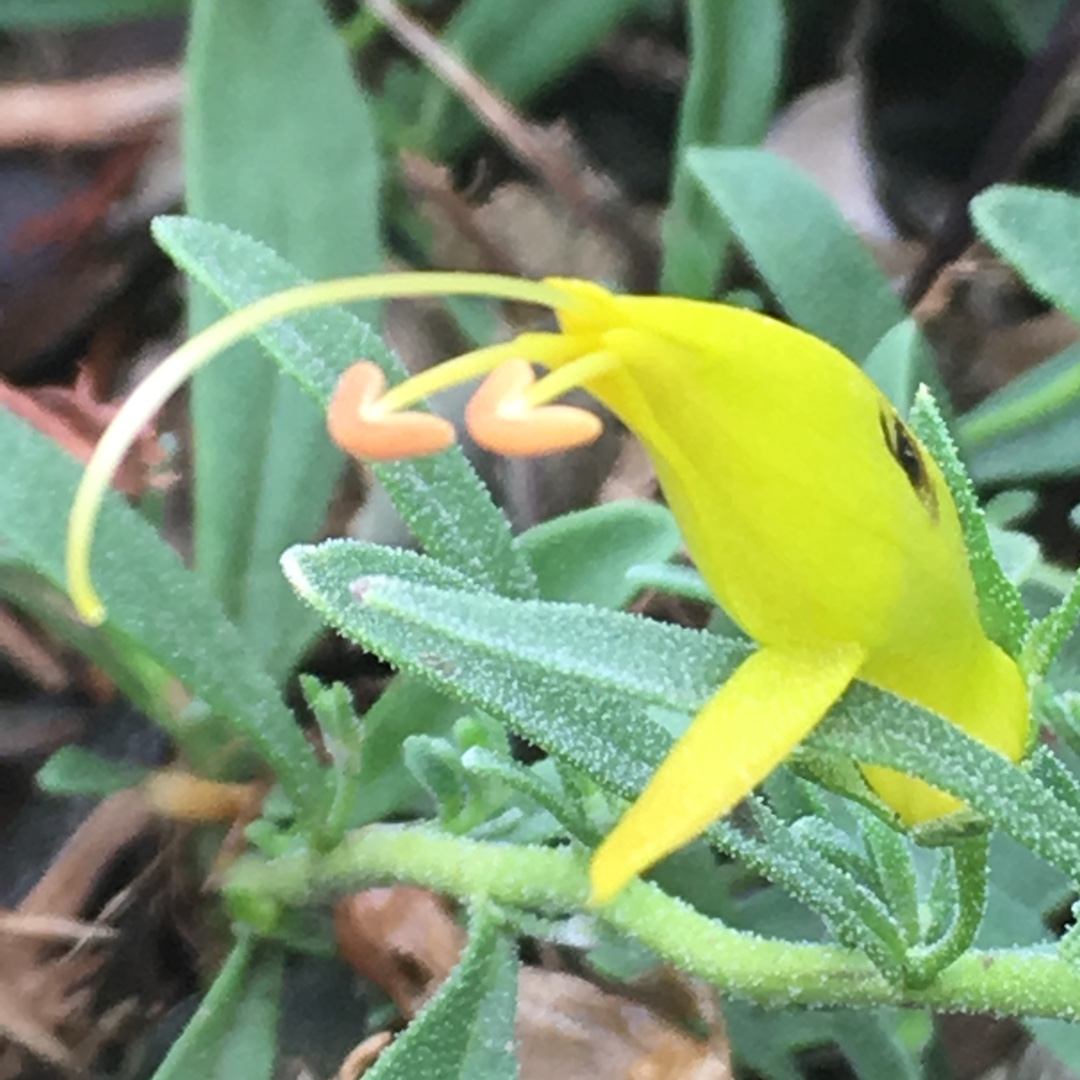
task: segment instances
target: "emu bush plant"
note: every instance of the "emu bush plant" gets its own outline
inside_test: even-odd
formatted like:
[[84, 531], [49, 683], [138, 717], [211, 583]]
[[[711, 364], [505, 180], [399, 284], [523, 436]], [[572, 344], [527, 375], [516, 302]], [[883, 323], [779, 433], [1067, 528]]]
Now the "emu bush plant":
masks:
[[[272, 815], [249, 828], [253, 850], [229, 870], [223, 888], [239, 944], [172, 1061], [236, 1032], [199, 1036], [214, 1010], [239, 1009], [280, 953], [255, 939], [295, 940], [293, 913], [372, 882], [413, 881], [459, 898], [471, 911], [471, 945], [452, 978], [376, 1069], [405, 1077], [436, 1043], [447, 1075], [513, 1075], [513, 1055], [494, 1055], [479, 1073], [446, 1033], [446, 1015], [482, 1016], [509, 1031], [512, 1024], [514, 951], [507, 946], [521, 920], [539, 913], [555, 935], [561, 920], [585, 913], [597, 940], [633, 940], [735, 998], [775, 1006], [931, 1007], [1073, 1021], [1080, 1015], [1075, 935], [1040, 942], [1028, 924], [1006, 939], [989, 865], [1010, 869], [1028, 849], [1064, 898], [1080, 864], [1080, 787], [1072, 747], [1078, 744], [1068, 654], [1056, 664], [1080, 610], [1080, 590], [1040, 562], [1023, 535], [987, 524], [958, 452], [927, 390], [917, 392], [906, 422], [824, 343], [781, 325], [719, 305], [627, 299], [621, 319], [662, 338], [667, 388], [685, 378], [697, 409], [725, 408], [749, 452], [768, 436], [777, 485], [821, 460], [853, 475], [864, 517], [846, 517], [845, 492], [806, 504], [758, 538], [767, 581], [770, 560], [799, 564], [800, 543], [816, 543], [824, 580], [856, 570], [845, 532], [878, 523], [870, 559], [910, 558], [898, 605], [933, 584], [926, 608], [904, 629], [905, 647], [957, 671], [971, 654], [964, 633], [990, 651], [1007, 687], [965, 714], [966, 685], [936, 713], [913, 702], [924, 693], [917, 677], [894, 693], [877, 668], [864, 669], [867, 644], [847, 655], [804, 613], [767, 609], [756, 627], [759, 643], [665, 625], [617, 611], [644, 586], [700, 597], [723, 589], [740, 620], [762, 590], [709, 546], [728, 524], [705, 518], [694, 462], [677, 456], [696, 444], [709, 449], [689, 408], [681, 431], [678, 408], [666, 420], [659, 386], [643, 396], [620, 372], [657, 359], [619, 322], [596, 348], [589, 307], [562, 312], [563, 334], [526, 335], [420, 378], [395, 404], [508, 358], [532, 356], [552, 367], [551, 382], [515, 381], [510, 394], [530, 395], [523, 413], [501, 391], [469, 413], [474, 433], [492, 422], [483, 409], [511, 426], [481, 437], [515, 450], [524, 423], [571, 382], [584, 382], [622, 413], [656, 458], [676, 515], [655, 505], [617, 504], [560, 518], [516, 538], [431, 416], [409, 413], [403, 436], [376, 371], [397, 383], [402, 370], [380, 341], [336, 303], [386, 293], [490, 292], [549, 303], [580, 288], [558, 281], [545, 285], [439, 273], [310, 285], [265, 246], [192, 218], [159, 219], [156, 237], [182, 267], [235, 313], [188, 342], [129, 400], [75, 499], [67, 566], [78, 606], [100, 626], [93, 639], [152, 714], [167, 719], [166, 694], [177, 677], [204, 707], [171, 728], [192, 761], [209, 760], [201, 744], [245, 738], [278, 780]], [[100, 486], [127, 439], [192, 369], [250, 333], [321, 407], [345, 411], [363, 430], [359, 452], [388, 459], [374, 468], [422, 546], [423, 554], [342, 540], [289, 548], [281, 565], [296, 592], [328, 625], [391, 662], [402, 674], [365, 717], [356, 718], [339, 689], [304, 681], [333, 762], [324, 768], [197, 579], [112, 495], [106, 496], [89, 566], [101, 605], [84, 573]], [[708, 351], [728, 339], [743, 348], [743, 364], [771, 362], [768, 349], [789, 348], [803, 364], [773, 382], [810, 380], [810, 409], [856, 411], [834, 424], [837, 445], [851, 451], [841, 420], [857, 427], [864, 400], [881, 455], [845, 464], [813, 456], [833, 451], [804, 445], [801, 457], [744, 380], [726, 402]], [[1080, 291], [1041, 248], [1027, 258], [1015, 237], [1080, 221], [1080, 200], [1026, 189], [995, 189], [976, 202], [976, 221], [1006, 256], [1015, 256], [1022, 274], [1068, 308]], [[695, 857], [702, 842], [741, 862], [784, 890], [789, 934], [807, 926], [807, 940], [762, 934], [724, 862]], [[56, 537], [41, 514], [8, 493], [18, 556], [50, 581], [61, 578]], [[17, 420], [4, 418], [4, 441], [64, 492], [72, 492], [77, 469]], [[669, 755], [674, 737], [749, 670], [761, 676], [687, 759]], [[356, 829], [388, 806], [386, 780], [405, 766], [430, 808], [410, 824]], [[870, 368], [895, 374], [913, 360], [918, 338], [887, 327]], [[1030, 404], [1015, 391], [993, 407], [1028, 421], [1069, 374], [1036, 384]], [[546, 413], [540, 441], [590, 437], [591, 416]], [[927, 521], [956, 528], [957, 559], [905, 532]], [[766, 639], [794, 625], [821, 653], [789, 651], [781, 633], [778, 667], [762, 661], [774, 648]], [[1011, 686], [1026, 693], [1036, 722], [1060, 735], [1055, 750], [1032, 740]], [[524, 736], [550, 756], [525, 766], [510, 755], [506, 732]], [[844, 507], [835, 552], [813, 538], [837, 503]], [[657, 868], [655, 881], [630, 879], [702, 831], [694, 847]], [[672, 564], [682, 531], [705, 576]], [[761, 778], [765, 787], [735, 817], [716, 821]], [[947, 621], [971, 581], [972, 622]], [[608, 313], [624, 302], [581, 286], [588, 301]], [[866, 597], [837, 589], [833, 620]], [[913, 495], [889, 518], [874, 501]], [[814, 599], [822, 581], [799, 582], [802, 603]], [[985, 727], [986, 709], [1001, 707], [1001, 727]], [[361, 355], [360, 401], [348, 399]], [[786, 709], [814, 713], [785, 728]], [[62, 787], [64, 758], [46, 774]], [[341, 419], [330, 422], [339, 442], [349, 443]]]
[[[156, 238], [193, 281], [193, 340], [127, 408], [144, 413], [226, 342], [243, 347], [200, 373], [193, 399], [197, 572], [188, 571], [145, 519], [112, 494], [104, 498], [93, 543], [92, 580], [105, 604], [94, 629], [71, 618], [61, 526], [75, 498], [80, 470], [58, 448], [10, 414], [0, 414], [0, 593], [81, 648], [175, 741], [185, 767], [213, 781], [263, 774], [276, 784], [220, 889], [236, 935], [232, 952], [157, 1075], [271, 1076], [287, 951], [328, 947], [310, 917], [341, 892], [378, 881], [416, 881], [459, 899], [469, 922], [469, 947], [443, 989], [371, 1071], [375, 1079], [511, 1077], [517, 935], [572, 936], [594, 969], [621, 978], [663, 959], [725, 991], [724, 1018], [737, 1058], [762, 1077], [791, 1078], [794, 1050], [833, 1041], [864, 1079], [918, 1076], [929, 1010], [981, 1010], [1022, 1017], [1033, 1035], [1072, 1064], [1080, 1060], [1077, 934], [1050, 932], [1048, 916], [1075, 901], [1080, 837], [1080, 657], [1071, 638], [1080, 592], [1013, 523], [1025, 494], [1008, 490], [980, 512], [973, 486], [1018, 487], [1080, 471], [1080, 352], [1066, 349], [946, 426], [923, 382], [937, 385], [919, 330], [835, 207], [791, 165], [747, 146], [765, 135], [781, 81], [787, 14], [779, 0], [689, 1], [690, 61], [660, 259], [664, 292], [710, 298], [726, 251], [737, 242], [790, 322], [813, 338], [725, 309], [613, 297], [583, 283], [474, 282], [475, 291], [551, 303], [566, 332], [470, 360], [540, 359], [554, 381], [505, 385], [472, 420], [498, 450], [597, 430], [589, 415], [535, 414], [579, 381], [613, 406], [653, 452], [671, 505], [609, 504], [515, 535], [457, 448], [412, 458], [417, 431], [441, 447], [448, 431], [414, 416], [369, 438], [389, 412], [375, 369], [394, 385], [405, 373], [373, 328], [334, 304], [391, 292], [387, 280], [283, 289], [382, 265], [381, 238], [395, 232], [427, 250], [401, 200], [379, 198], [381, 161], [405, 144], [442, 161], [478, 130], [432, 73], [414, 67], [373, 110], [356, 84], [343, 41], [315, 0], [286, 4], [267, 21], [260, 0], [193, 0], [185, 129], [188, 211], [207, 220], [161, 219]], [[443, 40], [512, 99], [521, 102], [646, 4], [469, 0]], [[1080, 201], [1062, 194], [1001, 187], [972, 205], [978, 231], [1039, 295], [1080, 318]], [[341, 459], [322, 433], [331, 404], [344, 405], [333, 425], [339, 443], [367, 458], [423, 553], [338, 541], [290, 546], [319, 528]], [[389, 660], [400, 672], [373, 707], [357, 718], [344, 687], [301, 681], [331, 762], [319, 761], [279, 690], [321, 624]], [[146, 781], [131, 767], [67, 749], [39, 774], [52, 791], [102, 793]], [[645, 588], [723, 604], [708, 633], [663, 625], [620, 612]], [[159, 5], [101, 0], [51, 6], [90, 15]], [[75, 581], [90, 539], [85, 498], [75, 513]], [[548, 756], [527, 766], [510, 754], [508, 732], [524, 736]], [[448, 274], [416, 284], [417, 291], [463, 292], [465, 278]], [[711, 439], [725, 429], [751, 454], [712, 454]], [[1045, 29], [1005, 5], [1029, 45]], [[799, 415], [759, 409], [763, 397], [794, 400]], [[352, 22], [357, 39], [379, 29], [367, 7]], [[825, 443], [799, 441], [808, 421], [829, 428]], [[168, 812], [168, 789], [150, 776], [145, 789]], [[15, 19], [42, 19], [41, 4], [16, 4]], [[742, 326], [742, 363], [721, 355]], [[640, 361], [652, 384], [620, 381]], [[484, 322], [460, 304], [452, 309], [467, 328]], [[684, 537], [702, 573], [679, 561]], [[882, 395], [831, 349], [855, 360]], [[119, 450], [121, 427], [100, 453]]]

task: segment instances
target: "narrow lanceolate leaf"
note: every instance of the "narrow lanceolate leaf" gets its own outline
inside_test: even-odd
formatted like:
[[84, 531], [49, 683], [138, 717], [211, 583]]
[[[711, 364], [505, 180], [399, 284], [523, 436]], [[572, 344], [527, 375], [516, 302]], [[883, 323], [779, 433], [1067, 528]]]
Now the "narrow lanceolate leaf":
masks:
[[1059, 605], [1033, 627], [1023, 646], [1021, 665], [1026, 674], [1042, 677], [1047, 673], [1057, 655], [1080, 621], [1080, 574], [1074, 577], [1068, 592]]
[[1056, 422], [1080, 401], [1080, 345], [1073, 344], [1023, 373], [989, 396], [960, 419], [957, 426], [957, 436], [962, 448], [970, 454], [982, 452], [1008, 440], [1017, 440], [1033, 429], [1045, 428], [1050, 421]]
[[[341, 541], [315, 546], [300, 545], [286, 552], [281, 564], [297, 591], [339, 629], [358, 640], [377, 629], [385, 642], [401, 638], [393, 651], [425, 677], [442, 669], [447, 687], [482, 686], [483, 680], [463, 659], [485, 656], [493, 678], [502, 679], [497, 666], [528, 665], [514, 674], [584, 679], [597, 688], [609, 687], [651, 705], [692, 713], [753, 649], [749, 644], [701, 635], [637, 616], [582, 605], [536, 601], [511, 601], [487, 593], [446, 585], [447, 572], [432, 560], [404, 553], [363, 543]], [[431, 643], [430, 664], [417, 666], [413, 658], [424, 655], [423, 642]], [[553, 698], [551, 713], [562, 711]]]
[[1017, 186], [997, 185], [983, 192], [972, 201], [970, 211], [979, 235], [1014, 268], [1033, 290], [1075, 318], [1080, 317], [1080, 252], [1073, 241], [1080, 227], [1080, 197], [1064, 192]]
[[1080, 813], [1064, 804], [1039, 780], [933, 713], [857, 682], [810, 739], [811, 743], [869, 764], [883, 764], [921, 777], [959, 797], [1063, 873], [1075, 877], [1080, 857]]
[[495, 911], [482, 900], [474, 905], [469, 926], [469, 943], [460, 961], [429, 1003], [365, 1075], [372, 1080], [512, 1080], [518, 1077], [515, 1036], [518, 966], [512, 941], [502, 932]]
[[726, 822], [714, 826], [708, 833], [720, 849], [736, 854], [777, 884], [784, 886], [795, 896], [820, 915], [837, 940], [850, 947], [860, 948], [890, 980], [900, 983], [904, 978], [904, 945], [902, 929], [882, 902], [860, 878], [857, 868], [850, 864], [846, 866], [809, 841], [807, 827], [812, 828], [820, 819], [802, 819], [803, 828], [786, 828], [764, 803], [752, 799], [751, 806], [755, 825], [764, 842], [756, 842], [743, 836]]
[[993, 552], [984, 515], [971, 482], [961, 462], [954, 443], [932, 397], [923, 387], [916, 396], [910, 419], [913, 429], [937, 462], [944, 475], [960, 517], [970, 566], [978, 597], [980, 618], [986, 635], [1013, 657], [1018, 657], [1031, 623], [1017, 587], [1009, 580]]
[[59, 796], [92, 795], [102, 798], [124, 789], [136, 786], [150, 773], [148, 769], [126, 762], [107, 759], [91, 751], [75, 746], [66, 746], [55, 752], [36, 774], [35, 781], [42, 790]]
[[268, 1080], [273, 1076], [277, 1058], [277, 1031], [285, 956], [280, 946], [271, 942], [256, 942], [253, 935], [245, 935], [237, 944], [185, 1030], [173, 1045], [165, 1060], [154, 1074], [153, 1080], [185, 1080], [189, 1077], [199, 1077], [203, 1080]]
[[909, 843], [901, 833], [872, 813], [858, 812], [859, 830], [875, 867], [882, 895], [903, 929], [907, 944], [913, 944], [919, 939], [918, 886], [915, 867]]
[[761, 142], [772, 116], [782, 68], [786, 12], [780, 0], [736, 0], [721, 4], [706, 0], [690, 0], [688, 7], [690, 43], [690, 67], [682, 99], [675, 151], [676, 168], [672, 193], [663, 221], [662, 292], [678, 295], [710, 298], [730, 237], [730, 230], [686, 168], [686, 152], [693, 146], [747, 146]]
[[[946, 910], [931, 911], [931, 921], [937, 932], [911, 954], [908, 977], [909, 985], [928, 986], [938, 974], [970, 948], [979, 929], [986, 906], [988, 878], [988, 836], [984, 834], [966, 838], [947, 849], [938, 872], [951, 875]], [[931, 907], [935, 892], [931, 890]]]
[[143, 19], [169, 14], [180, 14], [186, 6], [186, 0], [6, 0], [0, 10], [0, 28], [7, 30], [39, 30], [49, 27], [68, 29], [78, 26], [118, 22], [131, 19]]
[[[325, 793], [322, 773], [314, 754], [271, 681], [199, 577], [187, 570], [154, 529], [114, 494], [105, 499], [95, 540], [92, 573], [109, 615], [103, 630], [120, 654], [128, 641], [180, 681], [265, 758], [299, 810], [317, 818]], [[59, 589], [64, 583], [64, 526], [82, 468], [47, 438], [10, 413], [0, 412], [0, 537], [28, 565]]]
[[874, 347], [863, 364], [863, 370], [878, 386], [903, 417], [907, 415], [920, 382], [925, 381], [934, 369], [934, 359], [927, 342], [915, 320], [908, 318], [891, 328]]
[[[374, 470], [417, 539], [438, 560], [461, 571], [478, 584], [508, 595], [533, 595], [536, 583], [524, 557], [513, 548], [509, 525], [458, 448], [409, 462], [378, 466]], [[157, 218], [153, 228], [155, 238], [180, 267], [213, 293], [230, 310], [236, 310], [268, 294], [306, 283], [305, 277], [262, 244], [226, 228], [186, 218]], [[273, 359], [325, 410], [340, 375], [361, 356], [379, 363], [392, 383], [405, 378], [405, 368], [368, 326], [343, 309], [331, 308], [270, 324], [256, 335]]]
[[[477, 592], [453, 592], [426, 584], [387, 577], [376, 550], [352, 545], [331, 549], [300, 546], [287, 552], [282, 563], [295, 588], [343, 633], [448, 694], [490, 713], [544, 749], [585, 771], [611, 791], [635, 798], [671, 746], [671, 734], [657, 722], [657, 707], [693, 714], [751, 651], [749, 645], [617, 613], [535, 601], [515, 602]], [[954, 793], [1055, 866], [1072, 875], [1080, 862], [1080, 813], [1063, 805], [1045, 785], [940, 717], [883, 691], [857, 682], [810, 738], [810, 745], [863, 762], [898, 768]]]
[[[262, 0], [192, 0], [187, 65], [188, 97], [183, 116], [187, 206], [191, 214], [244, 231], [274, 247], [306, 274], [322, 279], [370, 271], [379, 267], [379, 144], [364, 94], [354, 78], [347, 49], [319, 0], [294, 0], [276, 7], [271, 19]], [[222, 361], [197, 374], [192, 389], [196, 565], [275, 677], [286, 675], [318, 627], [281, 579], [276, 560], [287, 545], [318, 534], [343, 460], [326, 435], [322, 411], [268, 364], [254, 343], [241, 343]], [[190, 304], [190, 325], [197, 331], [221, 316], [220, 302], [195, 289]]]
[[860, 364], [888, 331], [906, 317], [905, 311], [862, 241], [846, 223], [829, 197], [792, 164], [760, 149], [693, 149], [686, 163], [792, 321], [832, 344]]
[[635, 500], [623, 500], [564, 515], [533, 527], [516, 539], [516, 546], [528, 559], [537, 577], [540, 597], [544, 599], [590, 604], [617, 609], [628, 603], [643, 588], [631, 577], [631, 570], [643, 564], [663, 564], [677, 553], [683, 543], [678, 526], [669, 510], [657, 504]]

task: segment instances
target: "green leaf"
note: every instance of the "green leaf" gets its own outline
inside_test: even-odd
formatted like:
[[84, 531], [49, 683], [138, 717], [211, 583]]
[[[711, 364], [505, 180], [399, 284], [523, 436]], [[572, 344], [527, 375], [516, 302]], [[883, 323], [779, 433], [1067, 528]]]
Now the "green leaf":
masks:
[[277, 1033], [283, 972], [283, 951], [273, 942], [256, 942], [253, 935], [245, 934], [239, 940], [187, 1027], [173, 1045], [164, 1061], [154, 1074], [153, 1080], [183, 1080], [196, 1076], [203, 1080], [269, 1080], [273, 1075], [277, 1054]]
[[1020, 186], [996, 185], [977, 196], [969, 206], [972, 220], [980, 236], [1013, 267], [1032, 289], [1074, 318], [1080, 317], [1080, 254], [1073, 240], [1080, 228], [1080, 198], [1068, 193]]
[[690, 68], [683, 93], [674, 159], [676, 163], [672, 194], [663, 219], [661, 290], [669, 294], [710, 298], [717, 274], [723, 264], [730, 233], [686, 168], [686, 153], [692, 146], [733, 146], [758, 144], [765, 135], [774, 109], [782, 68], [785, 21], [784, 5], [778, 0], [733, 0], [722, 4], [707, 0], [689, 0]]
[[963, 733], [958, 727], [926, 710], [861, 683], [856, 683], [810, 738], [810, 743], [868, 764], [881, 764], [921, 778], [955, 795], [1063, 873], [1074, 877], [1080, 858], [1080, 814], [1061, 803], [1048, 788], [1025, 770], [1013, 765], [1001, 755]]
[[80, 747], [68, 746], [56, 751], [34, 776], [38, 786], [49, 794], [69, 796], [76, 795], [92, 795], [103, 797], [138, 785], [148, 774], [148, 769], [119, 761], [110, 760]]
[[[1033, 53], [1045, 44], [1050, 32], [1065, 6], [1067, 0], [988, 0], [987, 9], [996, 14], [1012, 39], [1025, 53]], [[974, 5], [965, 0], [949, 0], [958, 16], [962, 11], [976, 18], [982, 9], [980, 5]]]
[[917, 394], [910, 418], [912, 428], [941, 468], [956, 506], [964, 536], [968, 559], [978, 598], [980, 621], [987, 636], [1013, 657], [1019, 656], [1031, 625], [1031, 620], [1024, 605], [1018, 588], [1009, 580], [996, 557], [990, 542], [985, 516], [943, 419], [932, 397], [923, 387]]
[[[347, 51], [318, 0], [290, 0], [268, 18], [263, 0], [193, 0], [189, 42], [184, 137], [187, 205], [190, 213], [246, 232], [278, 250], [304, 273], [317, 279], [369, 272], [381, 266], [379, 238], [379, 149], [366, 101], [352, 73]], [[318, 534], [343, 460], [326, 435], [323, 413], [265, 361], [255, 343], [242, 343], [194, 378], [191, 402], [195, 475], [195, 563], [269, 669], [279, 680], [287, 674], [319, 628], [316, 620], [296, 600], [278, 572], [277, 557], [289, 544]], [[195, 289], [189, 306], [192, 330], [201, 329], [221, 315], [221, 304]]]
[[909, 843], [901, 833], [873, 813], [859, 813], [860, 830], [867, 851], [873, 862], [885, 899], [903, 930], [906, 942], [911, 945], [919, 940], [918, 888], [915, 867]]
[[[445, 571], [431, 560], [367, 544], [340, 541], [292, 548], [283, 556], [282, 566], [297, 592], [348, 638], [372, 646], [390, 662], [471, 704], [496, 703], [517, 682], [530, 719], [516, 729], [528, 739], [552, 726], [565, 730], [567, 745], [574, 745], [576, 759], [590, 758], [589, 773], [613, 763], [611, 739], [621, 737], [603, 716], [572, 715], [562, 694], [572, 682], [593, 695], [599, 714], [610, 700], [622, 710], [633, 700], [642, 717], [648, 708], [694, 712], [752, 650], [748, 644], [704, 636], [632, 615], [573, 604], [508, 600], [486, 593], [445, 587]], [[632, 729], [635, 715], [629, 715], [624, 725]], [[656, 720], [647, 725], [660, 733]], [[506, 714], [502, 703], [495, 714]]]
[[[657, 707], [688, 714], [696, 711], [749, 653], [752, 646], [615, 612], [535, 601], [510, 601], [481, 593], [451, 592], [417, 582], [440, 571], [419, 570], [409, 581], [385, 577], [388, 556], [380, 549], [354, 545], [291, 548], [282, 563], [296, 589], [340, 631], [437, 688], [504, 721], [516, 731], [624, 797], [635, 798], [670, 747], [672, 738], [657, 720]], [[1063, 805], [1044, 784], [939, 716], [883, 691], [856, 682], [809, 740], [810, 746], [862, 762], [887, 766], [921, 777], [958, 796], [1068, 875], [1080, 864], [1080, 814]]]
[[896, 1015], [883, 1010], [872, 1011], [869, 1015], [863, 1010], [839, 1010], [830, 1016], [827, 1027], [857, 1076], [862, 1080], [921, 1080], [925, 1075], [916, 1057], [905, 1045], [899, 1034]]
[[899, 1037], [897, 1016], [894, 1010], [857, 1010], [839, 1009], [814, 1014], [804, 1010], [764, 1009], [735, 999], [725, 1000], [724, 1014], [735, 1058], [750, 1070], [770, 1080], [799, 1080], [806, 1075], [796, 1062], [796, 1057], [809, 1049], [835, 1043], [847, 1058], [854, 1073], [861, 1080], [919, 1080], [924, 1075]]
[[1021, 661], [1023, 671], [1036, 676], [1045, 676], [1060, 651], [1080, 621], [1080, 573], [1073, 577], [1069, 591], [1056, 607], [1033, 627], [1023, 646]]
[[[317, 818], [324, 806], [325, 788], [321, 767], [272, 681], [262, 670], [201, 580], [186, 569], [149, 524], [112, 493], [104, 502], [94, 545], [92, 573], [109, 615], [100, 631], [121, 653], [130, 643], [178, 679], [265, 758], [299, 811]], [[6, 545], [58, 589], [64, 586], [64, 526], [82, 468], [47, 438], [9, 412], [0, 412], [0, 528]]]
[[333, 792], [319, 836], [319, 844], [324, 851], [339, 843], [349, 825], [352, 811], [358, 801], [361, 788], [360, 776], [363, 759], [363, 728], [353, 708], [351, 691], [343, 682], [325, 686], [312, 676], [302, 674], [299, 679], [302, 693], [320, 728], [323, 744], [333, 763], [330, 782]]
[[864, 362], [884, 335], [907, 315], [864, 243], [843, 219], [831, 199], [792, 164], [762, 149], [692, 149], [687, 156], [687, 164], [788, 316], [799, 326], [829, 342], [857, 362]]
[[675, 555], [682, 543], [678, 526], [668, 508], [653, 503], [627, 500], [594, 507], [559, 517], [531, 528], [517, 539], [516, 547], [526, 556], [538, 579], [541, 599], [591, 604], [602, 607], [619, 608], [624, 606], [642, 589], [628, 574], [639, 564], [664, 563]]
[[515, 1053], [515, 1019], [517, 995], [518, 966], [512, 943], [501, 931], [497, 915], [490, 906], [479, 900], [472, 908], [468, 946], [452, 973], [405, 1031], [395, 1039], [365, 1076], [370, 1080], [506, 1080], [517, 1080], [518, 1068]]
[[421, 681], [403, 673], [397, 676], [363, 717], [364, 744], [359, 781], [364, 796], [354, 807], [349, 820], [350, 827], [355, 828], [383, 819], [388, 815], [409, 812], [426, 806], [426, 798], [405, 763], [401, 751], [403, 740], [412, 735], [445, 736], [465, 710], [461, 704]]
[[148, 18], [185, 11], [188, 0], [4, 0], [0, 13], [0, 28], [6, 31], [52, 27], [62, 28], [116, 22], [138, 18]]
[[982, 485], [1080, 471], [1080, 429], [1076, 423], [1080, 412], [1080, 345], [1072, 345], [1019, 376], [959, 419], [957, 426], [957, 439], [969, 462], [972, 475]]
[[[439, 561], [462, 572], [481, 586], [511, 595], [534, 595], [537, 583], [523, 556], [514, 549], [509, 524], [457, 447], [444, 453], [407, 462], [378, 466], [372, 469], [421, 544]], [[266, 295], [307, 282], [305, 278], [265, 246], [228, 229], [183, 217], [157, 218], [152, 228], [156, 240], [181, 268], [214, 293], [230, 311], [241, 308]], [[329, 308], [269, 325], [255, 335], [283, 370], [292, 376], [325, 411], [340, 375], [361, 356], [379, 363], [392, 383], [405, 378], [405, 368], [370, 329], [342, 308]]]
[[653, 590], [709, 605], [715, 605], [716, 602], [708, 585], [698, 571], [694, 567], [672, 564], [644, 563], [633, 567], [627, 573], [628, 584], [635, 586], [638, 591]]
[[[505, 99], [518, 105], [543, 88], [552, 85], [621, 23], [647, 6], [647, 0], [544, 0], [468, 0], [457, 8], [442, 34], [442, 43]], [[453, 160], [482, 129], [474, 115], [461, 104], [441, 80], [429, 75], [426, 80], [429, 88], [421, 109], [420, 142], [440, 160]]]
[[[970, 451], [973, 476], [981, 483], [997, 483], [1041, 476], [1073, 473], [1080, 469], [1080, 439], [1077, 435], [1077, 417], [1080, 413], [1080, 347], [1072, 346], [998, 391], [965, 417], [958, 431], [963, 446]], [[1000, 185], [987, 190], [971, 202], [972, 218], [981, 236], [1014, 267], [1032, 289], [1075, 318], [1080, 312], [1080, 261], [1069, 238], [1080, 223], [1080, 198], [1063, 192]]]
[[1043, 478], [1074, 475], [1080, 471], [1080, 400], [1041, 418], [1027, 426], [987, 440], [974, 448], [967, 456], [971, 476], [981, 486], [1027, 483]]
[[581, 810], [580, 802], [559, 786], [540, 776], [536, 768], [525, 766], [482, 747], [470, 747], [462, 757], [461, 763], [468, 772], [480, 778], [502, 783], [539, 806], [564, 827], [569, 835], [590, 847], [599, 843], [600, 836]]
[[469, 792], [457, 749], [446, 740], [422, 735], [412, 735], [405, 739], [402, 746], [402, 752], [405, 763], [418, 782], [429, 792], [437, 807], [440, 823], [450, 831], [459, 831], [454, 824], [461, 816], [465, 809]]
[[907, 415], [919, 384], [936, 371], [932, 352], [917, 323], [908, 317], [890, 329], [873, 348], [862, 366], [865, 373], [873, 380], [902, 416]]
[[1074, 344], [1018, 376], [963, 416], [958, 424], [958, 439], [966, 451], [977, 451], [987, 444], [1053, 418], [1058, 411], [1075, 405], [1080, 397], [1080, 345]]
[[909, 985], [920, 987], [930, 985], [937, 975], [972, 946], [982, 920], [986, 905], [988, 880], [987, 875], [988, 837], [984, 834], [963, 839], [947, 849], [938, 873], [949, 875], [949, 901], [946, 910], [931, 911], [931, 920], [938, 932], [910, 954], [907, 974]]
[[69, 598], [61, 589], [30, 569], [16, 564], [1, 564], [0, 569], [0, 595], [34, 619], [45, 629], [73, 647], [84, 657], [107, 673], [119, 690], [133, 705], [167, 730], [184, 745], [193, 760], [198, 760], [199, 754], [193, 743], [193, 731], [189, 725], [182, 731], [177, 724], [175, 702], [169, 699], [174, 676], [136, 640], [86, 625], [74, 617]]
[[741, 842], [735, 830], [725, 821], [711, 827], [706, 835], [721, 849], [736, 854], [775, 883], [784, 885], [822, 918], [839, 941], [851, 947], [862, 949], [887, 978], [898, 983], [906, 981], [903, 928], [865, 881], [858, 857], [848, 859], [838, 846], [822, 844], [823, 835], [831, 825], [818, 818], [803, 818], [788, 829], [762, 801], [751, 800], [749, 804], [763, 843]]

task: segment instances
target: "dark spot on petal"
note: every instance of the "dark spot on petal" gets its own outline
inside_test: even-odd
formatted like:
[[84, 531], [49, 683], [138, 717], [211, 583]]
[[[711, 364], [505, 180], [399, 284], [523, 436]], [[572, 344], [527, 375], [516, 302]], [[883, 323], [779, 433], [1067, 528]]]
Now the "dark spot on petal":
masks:
[[937, 500], [924, 459], [924, 452], [906, 426], [895, 413], [882, 411], [879, 418], [885, 444], [893, 458], [902, 470], [914, 491], [935, 520], [938, 514]]

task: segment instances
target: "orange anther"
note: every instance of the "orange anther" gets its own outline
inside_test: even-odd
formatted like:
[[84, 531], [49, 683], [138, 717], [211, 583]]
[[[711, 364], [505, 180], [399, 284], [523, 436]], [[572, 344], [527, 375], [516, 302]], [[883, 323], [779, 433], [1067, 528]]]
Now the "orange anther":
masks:
[[386, 389], [386, 381], [382, 370], [372, 361], [360, 361], [348, 369], [339, 380], [328, 410], [327, 425], [330, 436], [336, 445], [354, 457], [376, 461], [389, 461], [432, 454], [446, 449], [455, 442], [455, 430], [450, 422], [433, 414], [410, 411], [397, 413], [381, 409], [379, 403]]
[[503, 455], [536, 456], [574, 448], [594, 441], [601, 434], [603, 425], [599, 417], [584, 409], [562, 405], [529, 406], [526, 394], [537, 381], [532, 366], [524, 359], [508, 360], [490, 373], [466, 407], [465, 420], [469, 431], [477, 443], [484, 448]]

